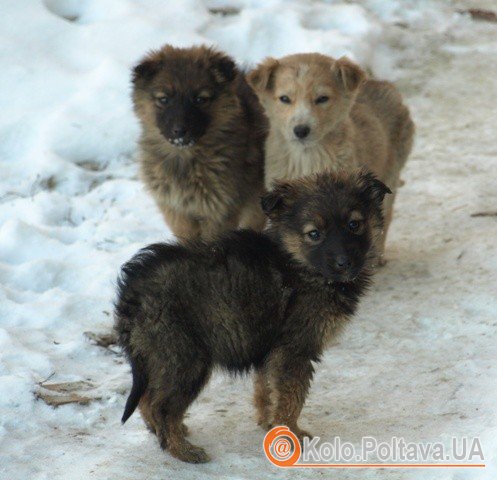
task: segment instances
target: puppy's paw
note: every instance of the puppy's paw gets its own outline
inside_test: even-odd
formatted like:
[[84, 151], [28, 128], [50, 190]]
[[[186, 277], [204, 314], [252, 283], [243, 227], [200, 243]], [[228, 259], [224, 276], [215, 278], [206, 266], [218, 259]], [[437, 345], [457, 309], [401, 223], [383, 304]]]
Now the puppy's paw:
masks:
[[382, 252], [381, 254], [377, 254], [375, 255], [373, 268], [379, 268], [384, 267], [387, 263], [387, 259], [386, 259], [384, 254]]
[[314, 435], [305, 430], [303, 430], [299, 428], [296, 428], [292, 429], [292, 431], [298, 438], [302, 446], [303, 442], [303, 440], [306, 436], [308, 439], [312, 439], [314, 436]]
[[376, 263], [378, 268], [384, 267], [387, 263], [387, 260], [382, 256], [378, 258]]
[[170, 454], [175, 457], [182, 461], [190, 463], [205, 463], [210, 461], [210, 457], [203, 448], [196, 446], [185, 440], [181, 444], [171, 443], [169, 450]]

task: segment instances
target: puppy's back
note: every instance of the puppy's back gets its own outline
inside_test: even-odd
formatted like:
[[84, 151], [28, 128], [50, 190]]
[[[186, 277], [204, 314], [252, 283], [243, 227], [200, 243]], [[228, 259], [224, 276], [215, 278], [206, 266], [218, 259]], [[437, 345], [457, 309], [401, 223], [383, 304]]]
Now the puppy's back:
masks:
[[369, 79], [363, 85], [356, 102], [368, 105], [378, 117], [383, 125], [386, 129], [392, 145], [396, 153], [397, 166], [399, 169], [403, 167], [412, 148], [415, 127], [410, 115], [409, 109], [403, 104], [401, 95], [395, 87], [389, 82]]
[[239, 297], [259, 296], [260, 302], [270, 304], [271, 290], [277, 282], [274, 276], [277, 271], [284, 268], [287, 260], [277, 245], [265, 235], [249, 230], [242, 230], [226, 235], [216, 242], [191, 241], [183, 245], [176, 245], [161, 243], [151, 245], [143, 249], [122, 267], [121, 274], [118, 280], [117, 299], [115, 306], [115, 327], [119, 335], [120, 343], [126, 350], [131, 343], [130, 334], [137, 325], [151, 324], [159, 320], [157, 314], [175, 305], [179, 295], [192, 301], [191, 311], [202, 312], [201, 303], [209, 304], [213, 298], [213, 292], [225, 293], [233, 290], [233, 297], [221, 296], [214, 309], [231, 310]]
[[[123, 267], [118, 286], [118, 297], [115, 307], [115, 327], [119, 336], [119, 342], [138, 373], [132, 373], [139, 379], [143, 377], [140, 358], [157, 357], [157, 345], [165, 345], [183, 338], [183, 347], [209, 353], [210, 359], [232, 371], [241, 371], [263, 361], [276, 327], [283, 320], [280, 303], [286, 267], [288, 260], [277, 245], [265, 235], [246, 230], [233, 232], [216, 242], [191, 242], [183, 246], [156, 244], [143, 249]], [[141, 390], [137, 387], [136, 399]]]

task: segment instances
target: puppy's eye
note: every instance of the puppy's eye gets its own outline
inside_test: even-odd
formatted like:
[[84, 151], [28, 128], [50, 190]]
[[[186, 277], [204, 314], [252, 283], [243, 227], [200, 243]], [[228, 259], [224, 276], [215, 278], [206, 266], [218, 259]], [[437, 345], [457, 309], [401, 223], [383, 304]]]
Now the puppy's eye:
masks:
[[162, 106], [166, 105], [170, 102], [170, 98], [169, 97], [164, 95], [165, 96], [157, 97], [156, 96], [156, 101], [157, 105]]
[[198, 96], [194, 98], [194, 103], [197, 105], [201, 105], [206, 104], [209, 100], [209, 98], [204, 96]]
[[290, 98], [286, 95], [283, 95], [279, 97], [279, 100], [283, 103], [288, 104], [292, 103], [291, 102]]
[[312, 241], [316, 241], [320, 239], [321, 237], [321, 232], [318, 230], [313, 230], [309, 232], [308, 231], [307, 235]]
[[353, 233], [356, 233], [359, 229], [361, 225], [359, 221], [355, 220], [351, 220], [348, 224], [348, 226], [349, 230]]
[[325, 103], [330, 99], [328, 98], [330, 97], [322, 95], [324, 96], [319, 96], [315, 101], [316, 104], [320, 104]]

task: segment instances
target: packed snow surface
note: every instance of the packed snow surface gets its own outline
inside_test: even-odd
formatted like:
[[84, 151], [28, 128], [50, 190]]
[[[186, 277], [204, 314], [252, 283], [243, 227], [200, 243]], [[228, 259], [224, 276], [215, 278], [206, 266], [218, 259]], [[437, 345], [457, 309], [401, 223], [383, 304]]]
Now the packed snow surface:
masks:
[[[480, 212], [496, 212], [497, 192], [495, 131], [497, 127], [497, 26], [456, 12], [467, 7], [492, 7], [493, 1], [365, 0], [360, 2], [275, 0], [168, 1], [150, 0], [19, 0], [1, 2], [0, 27], [0, 478], [5, 480], [276, 478], [440, 479], [497, 478], [497, 217], [470, 215]], [[188, 420], [193, 442], [207, 448], [213, 462], [199, 466], [184, 464], [163, 453], [137, 414], [123, 427], [120, 418], [130, 383], [129, 368], [117, 349], [97, 347], [83, 332], [107, 333], [111, 329], [115, 279], [120, 265], [144, 244], [173, 238], [137, 177], [136, 148], [138, 129], [130, 101], [129, 70], [145, 52], [168, 42], [180, 46], [207, 43], [219, 46], [247, 67], [266, 57], [304, 51], [319, 51], [333, 56], [348, 55], [378, 76], [396, 80], [417, 122], [417, 144], [404, 172], [387, 251], [388, 265], [377, 274], [374, 286], [344, 335], [328, 350], [319, 366], [301, 421], [302, 426], [328, 441], [335, 436], [357, 445], [365, 435], [388, 441], [393, 435], [414, 442], [446, 441], [453, 436], [480, 436], [487, 466], [485, 470], [278, 470], [265, 460], [261, 446], [263, 433], [253, 421], [250, 379], [216, 374], [191, 411]], [[80, 382], [77, 394], [90, 398], [88, 405], [70, 404], [54, 408], [36, 397], [43, 383]]]

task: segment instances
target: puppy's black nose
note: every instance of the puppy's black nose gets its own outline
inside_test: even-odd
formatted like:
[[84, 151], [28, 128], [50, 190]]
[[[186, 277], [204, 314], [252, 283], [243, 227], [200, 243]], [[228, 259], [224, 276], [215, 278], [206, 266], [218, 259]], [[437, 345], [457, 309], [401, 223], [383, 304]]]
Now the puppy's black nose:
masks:
[[172, 130], [172, 132], [175, 138], [181, 138], [185, 136], [187, 132], [186, 127], [184, 126], [178, 125], [180, 126], [174, 126]]
[[310, 132], [310, 127], [309, 127], [306, 125], [298, 125], [294, 127], [294, 133], [297, 138], [302, 139], [308, 136]]
[[343, 270], [351, 267], [351, 262], [349, 258], [345, 255], [338, 255], [335, 259], [335, 267], [340, 270]]

